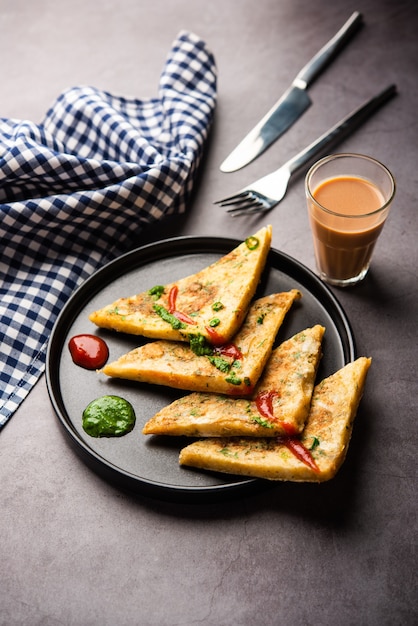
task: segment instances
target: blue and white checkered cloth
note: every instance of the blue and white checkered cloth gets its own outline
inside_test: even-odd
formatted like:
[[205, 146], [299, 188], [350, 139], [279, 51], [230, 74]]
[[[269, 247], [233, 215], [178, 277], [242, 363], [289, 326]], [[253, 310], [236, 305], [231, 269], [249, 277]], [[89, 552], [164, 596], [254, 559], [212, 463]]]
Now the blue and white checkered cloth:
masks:
[[4, 425], [44, 372], [47, 341], [57, 316], [74, 289], [100, 266], [137, 245], [137, 238], [144, 226], [169, 215], [184, 212], [195, 178], [216, 105], [216, 68], [213, 56], [203, 41], [193, 34], [181, 31], [173, 45], [160, 78], [158, 97], [140, 100], [117, 97], [91, 87], [76, 87], [65, 92], [55, 102], [40, 125], [25, 121], [0, 119], [0, 428]]

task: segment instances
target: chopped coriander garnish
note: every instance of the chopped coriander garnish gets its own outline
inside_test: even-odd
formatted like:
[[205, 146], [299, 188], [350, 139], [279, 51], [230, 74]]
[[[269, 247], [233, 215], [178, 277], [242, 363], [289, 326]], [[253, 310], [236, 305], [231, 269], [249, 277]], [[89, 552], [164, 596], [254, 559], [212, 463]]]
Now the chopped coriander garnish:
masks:
[[165, 321], [171, 325], [174, 330], [178, 330], [186, 328], [186, 324], [182, 322], [173, 315], [164, 307], [162, 305], [154, 304], [153, 307], [154, 311]]
[[209, 356], [208, 354], [208, 359], [212, 365], [213, 365], [222, 372], [224, 373], [228, 373], [231, 367], [230, 363], [221, 357], [217, 356]]
[[258, 415], [254, 415], [253, 414], [252, 419], [261, 426], [265, 428], [273, 428], [273, 424], [267, 420]]
[[217, 312], [224, 308], [224, 305], [219, 301], [212, 303], [212, 309], [216, 312]]
[[157, 285], [148, 290], [148, 295], [154, 296], [155, 299], [159, 299], [164, 292], [164, 286], [160, 285]]
[[310, 450], [314, 450], [316, 447], [320, 445], [320, 442], [318, 438], [314, 436], [313, 435], [313, 440], [311, 446], [310, 445]]
[[209, 355], [213, 355], [213, 349], [207, 341], [205, 337], [200, 334], [190, 335], [189, 338], [191, 351], [198, 356]]
[[225, 379], [226, 381], [227, 382], [234, 385], [239, 385], [242, 383], [242, 379], [237, 377], [234, 371], [232, 370], [229, 376]]
[[211, 327], [215, 327], [219, 325], [220, 323], [220, 319], [218, 318], [212, 318], [209, 322], [209, 326]]
[[229, 448], [226, 447], [219, 450], [220, 453], [227, 457], [231, 457], [238, 458], [238, 454], [237, 452], [233, 453]]

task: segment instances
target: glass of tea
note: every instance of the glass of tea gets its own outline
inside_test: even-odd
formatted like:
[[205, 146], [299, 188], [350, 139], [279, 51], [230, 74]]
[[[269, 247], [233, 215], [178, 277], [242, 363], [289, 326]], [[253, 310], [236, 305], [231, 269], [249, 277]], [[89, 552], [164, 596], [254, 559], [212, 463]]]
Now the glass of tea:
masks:
[[305, 186], [310, 224], [312, 230], [316, 263], [321, 279], [333, 285], [341, 287], [355, 285], [365, 277], [368, 271], [374, 247], [388, 215], [395, 192], [395, 181], [391, 173], [382, 163], [368, 156], [356, 154], [337, 154], [322, 158], [311, 167], [306, 177]]

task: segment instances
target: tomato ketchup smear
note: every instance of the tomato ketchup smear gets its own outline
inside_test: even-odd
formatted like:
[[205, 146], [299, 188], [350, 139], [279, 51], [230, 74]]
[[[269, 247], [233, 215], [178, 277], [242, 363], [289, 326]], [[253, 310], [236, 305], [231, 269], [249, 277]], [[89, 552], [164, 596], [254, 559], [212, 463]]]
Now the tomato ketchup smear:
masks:
[[173, 315], [180, 321], [187, 324], [196, 325], [196, 321], [194, 320], [186, 314], [180, 311], [176, 310], [176, 303], [178, 292], [178, 288], [175, 284], [169, 291], [168, 300], [168, 312]]
[[214, 352], [220, 355], [232, 358], [234, 361], [242, 359], [242, 353], [236, 345], [232, 343], [225, 344], [214, 346]]
[[217, 347], [220, 347], [224, 345], [225, 341], [223, 336], [218, 333], [215, 329], [209, 326], [206, 326], [205, 328], [210, 338], [210, 342], [213, 346]]
[[278, 441], [287, 447], [297, 458], [311, 469], [316, 473], [319, 473], [320, 471], [317, 465], [310, 452], [298, 438], [294, 437], [279, 437]]
[[[215, 347], [215, 353], [231, 357], [235, 360], [242, 358], [242, 355], [238, 348], [232, 344], [225, 344], [223, 336], [218, 333], [215, 329], [209, 326], [205, 326], [206, 330], [209, 336], [211, 344]], [[168, 312], [184, 323], [196, 325], [196, 321], [194, 320], [186, 314], [176, 309], [176, 304], [178, 293], [178, 287], [175, 285], [171, 287], [168, 296]]]
[[274, 391], [261, 391], [256, 398], [256, 405], [259, 412], [262, 416], [272, 421], [276, 421], [282, 426], [288, 436], [278, 437], [278, 441], [284, 445], [302, 462], [315, 472], [317, 473], [320, 471], [313, 458], [310, 452], [295, 435], [297, 432], [293, 425], [276, 419], [273, 412], [273, 400], [279, 396], [278, 392]]
[[[242, 354], [238, 347], [231, 343], [224, 343], [224, 338], [213, 328], [207, 325], [206, 329], [210, 338], [211, 342], [214, 347], [214, 353], [231, 358], [234, 360], [238, 360], [242, 359]], [[168, 296], [168, 312], [173, 315], [182, 322], [194, 325], [196, 325], [196, 321], [194, 320], [186, 314], [176, 309], [176, 304], [178, 293], [178, 287], [175, 285], [171, 287]]]
[[273, 410], [273, 400], [281, 396], [277, 391], [261, 391], [256, 398], [256, 405], [259, 412], [265, 418], [275, 422], [279, 423], [288, 436], [292, 436], [298, 433], [294, 426], [282, 420], [278, 420], [274, 415]]

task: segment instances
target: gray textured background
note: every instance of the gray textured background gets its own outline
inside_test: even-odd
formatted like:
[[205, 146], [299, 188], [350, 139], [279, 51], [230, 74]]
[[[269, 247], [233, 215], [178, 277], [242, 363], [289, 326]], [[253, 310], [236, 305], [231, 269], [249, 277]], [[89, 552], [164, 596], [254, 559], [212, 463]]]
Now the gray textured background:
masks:
[[[4, 0], [0, 1], [1, 77], [0, 116], [39, 121], [60, 91], [75, 84], [90, 84], [121, 95], [143, 97], [155, 95], [162, 66], [173, 39], [181, 29], [192, 30], [205, 39], [216, 58], [219, 73], [217, 113], [194, 199], [186, 216], [146, 232], [137, 245], [160, 238], [185, 234], [245, 237], [256, 227], [271, 222], [274, 230], [273, 246], [314, 269], [313, 252], [306, 213], [302, 178], [294, 180], [282, 205], [264, 218], [233, 220], [211, 203], [275, 168], [366, 99], [394, 81], [401, 93], [338, 150], [363, 152], [379, 158], [394, 172], [398, 188], [393, 210], [376, 249], [371, 272], [362, 285], [352, 291], [335, 291], [353, 326], [359, 353], [374, 357], [346, 464], [334, 480], [321, 486], [282, 484], [231, 503], [192, 506], [154, 501], [121, 493], [91, 472], [74, 454], [55, 419], [43, 378], [0, 435], [0, 624], [5, 625], [79, 626], [182, 625], [412, 625], [418, 622], [416, 586], [416, 553], [417, 263], [417, 41], [418, 13], [416, 0], [311, 1], [305, 0], [199, 0], [45, 1]], [[259, 159], [238, 173], [222, 174], [218, 166], [232, 148], [277, 99], [307, 60], [334, 34], [354, 9], [363, 12], [366, 25], [310, 90], [314, 104], [292, 129]]]

